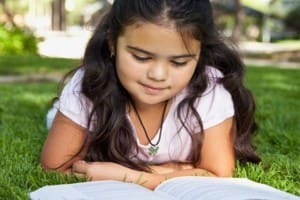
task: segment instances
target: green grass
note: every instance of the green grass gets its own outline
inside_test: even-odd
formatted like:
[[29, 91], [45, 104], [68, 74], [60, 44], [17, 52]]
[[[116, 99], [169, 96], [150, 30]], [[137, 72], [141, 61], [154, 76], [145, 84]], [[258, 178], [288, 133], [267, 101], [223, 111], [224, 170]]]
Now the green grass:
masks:
[[248, 86], [253, 90], [257, 103], [257, 110], [256, 115], [260, 129], [255, 139], [255, 142], [259, 153], [262, 157], [263, 161], [260, 166], [249, 166], [245, 168], [238, 168], [237, 173], [238, 176], [246, 176], [256, 181], [269, 184], [281, 189], [300, 195], [300, 159], [299, 155], [300, 149], [300, 112], [299, 114], [300, 106], [300, 70], [296, 69], [261, 68], [249, 68], [246, 81]]
[[[246, 166], [238, 165], [236, 177], [246, 177], [259, 182], [269, 184], [275, 187], [295, 194], [300, 195], [300, 159], [299, 155], [300, 149], [300, 100], [300, 70], [269, 68], [252, 68], [248, 69], [247, 80], [247, 85], [253, 90], [257, 103], [257, 112], [256, 114], [260, 129], [255, 139], [255, 143], [262, 158], [263, 162], [259, 165], [250, 164]], [[0, 84], [0, 197], [6, 199], [27, 199], [27, 193], [48, 184], [73, 183], [81, 180], [73, 176], [66, 176], [52, 172], [47, 172], [42, 171], [39, 165], [39, 154], [47, 133], [45, 126], [45, 115], [49, 106], [49, 102], [56, 93], [57, 88], [57, 84], [52, 82], [42, 82], [44, 83], [8, 84]], [[69, 65], [74, 60], [61, 60], [61, 68], [68, 69]], [[41, 63], [47, 63], [49, 72], [51, 72], [51, 59], [44, 60], [39, 58]], [[27, 73], [34, 71], [33, 67], [28, 67]]]
[[57, 73], [65, 73], [71, 68], [80, 64], [80, 61], [75, 59], [53, 58], [44, 57], [36, 55], [32, 55], [28, 56], [28, 55], [23, 56], [19, 55], [18, 56], [14, 55], [1, 55], [0, 58], [0, 75], [12, 75], [29, 74], [40, 73], [38, 74]]
[[60, 183], [64, 183], [67, 181], [76, 181], [75, 177], [64, 177], [55, 173], [44, 173], [38, 165], [39, 154], [42, 144], [46, 136], [45, 123], [45, 113], [49, 104], [48, 103], [51, 98], [55, 93], [56, 87], [54, 83], [35, 83], [33, 84], [4, 84], [0, 85], [0, 139], [0, 154], [1, 158], [0, 165], [0, 197], [5, 197], [5, 199], [26, 199], [27, 192], [47, 184]]

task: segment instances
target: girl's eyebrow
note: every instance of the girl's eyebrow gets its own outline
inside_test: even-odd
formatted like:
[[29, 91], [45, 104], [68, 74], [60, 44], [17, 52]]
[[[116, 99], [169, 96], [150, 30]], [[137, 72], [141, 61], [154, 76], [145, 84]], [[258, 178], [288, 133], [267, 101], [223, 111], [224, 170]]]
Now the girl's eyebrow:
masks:
[[155, 56], [155, 54], [142, 49], [140, 49], [140, 48], [128, 45], [127, 44], [127, 48], [132, 50], [139, 51], [139, 52], [153, 56]]
[[[155, 56], [155, 54], [145, 50], [141, 49], [140, 48], [128, 45], [127, 44], [127, 48], [133, 50], [138, 51], [142, 53], [147, 54], [151, 56]], [[196, 56], [196, 54], [181, 54], [183, 55], [170, 56], [171, 59], [188, 58], [195, 58]]]

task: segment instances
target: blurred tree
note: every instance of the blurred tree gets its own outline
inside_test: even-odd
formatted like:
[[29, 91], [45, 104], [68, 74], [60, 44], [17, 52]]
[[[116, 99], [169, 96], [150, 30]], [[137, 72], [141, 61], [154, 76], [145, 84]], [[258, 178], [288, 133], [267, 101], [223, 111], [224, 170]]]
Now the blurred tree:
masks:
[[13, 15], [9, 8], [7, 7], [6, 0], [0, 0], [0, 4], [4, 13], [6, 17], [7, 21], [6, 23], [8, 23], [12, 25], [15, 25], [13, 18]]
[[285, 18], [285, 24], [289, 27], [293, 29], [297, 32], [298, 32], [298, 37], [300, 37], [299, 32], [300, 34], [300, 19], [299, 21], [300, 17], [300, 2], [299, 5], [295, 7], [289, 12]]
[[66, 0], [67, 19], [67, 24], [71, 26], [76, 25], [74, 26], [78, 25], [83, 26], [84, 24], [84, 12], [86, 9], [86, 7], [94, 3], [99, 0], [75, 0], [77, 1], [71, 0]]
[[295, 8], [298, 8], [300, 1], [298, 0], [271, 0], [270, 5], [270, 14], [279, 18], [283, 18], [286, 17], [289, 12]]
[[65, 0], [53, 0], [51, 3], [51, 20], [52, 30], [55, 30], [62, 31], [66, 29], [66, 13], [65, 4]]
[[241, 2], [243, 5], [256, 10], [262, 13], [269, 13], [270, 11], [270, 4], [278, 0], [254, 0], [256, 1], [252, 0], [241, 0]]
[[21, 27], [15, 26], [9, 26], [9, 27], [2, 24], [0, 24], [0, 55], [5, 54], [36, 54], [38, 53], [38, 49], [37, 44], [38, 44], [38, 40], [34, 35], [32, 31], [25, 27], [19, 28]]
[[2, 12], [0, 14], [5, 15], [0, 22], [0, 54], [37, 54], [38, 47], [37, 46], [38, 42], [38, 38], [36, 38], [33, 32], [27, 27], [25, 25], [22, 21], [20, 13], [23, 11], [23, 5], [20, 4], [21, 1], [11, 0], [0, 0], [0, 9]]
[[85, 7], [85, 9], [82, 9], [82, 13], [84, 17], [84, 24], [89, 27], [90, 26], [96, 26], [101, 18], [108, 8], [110, 8], [111, 4], [107, 2], [109, 1], [103, 0], [98, 0], [91, 4], [90, 5]]
[[[215, 9], [216, 21], [220, 27], [222, 27], [226, 36], [230, 37], [237, 42], [244, 39], [259, 40], [266, 42], [274, 41], [280, 39], [294, 37], [296, 31], [293, 32], [289, 27], [295, 29], [299, 21], [300, 7], [296, 6], [300, 4], [300, 0], [229, 0], [211, 0]], [[291, 16], [287, 17], [289, 12], [291, 12]]]
[[235, 7], [234, 14], [234, 26], [232, 32], [232, 39], [236, 42], [238, 42], [240, 39], [241, 35], [241, 31], [243, 22], [244, 14], [242, 7], [241, 2], [240, 0], [234, 0]]

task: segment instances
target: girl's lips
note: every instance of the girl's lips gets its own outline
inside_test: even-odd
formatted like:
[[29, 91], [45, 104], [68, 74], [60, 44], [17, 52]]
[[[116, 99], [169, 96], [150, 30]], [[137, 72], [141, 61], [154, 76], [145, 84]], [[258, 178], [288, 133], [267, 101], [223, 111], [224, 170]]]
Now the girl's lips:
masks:
[[143, 84], [143, 86], [149, 88], [157, 90], [162, 90], [166, 88], [160, 87], [155, 87], [148, 85]]
[[146, 92], [152, 94], [156, 94], [160, 92], [165, 89], [167, 88], [165, 87], [155, 87], [148, 85], [144, 84], [140, 84], [146, 89]]

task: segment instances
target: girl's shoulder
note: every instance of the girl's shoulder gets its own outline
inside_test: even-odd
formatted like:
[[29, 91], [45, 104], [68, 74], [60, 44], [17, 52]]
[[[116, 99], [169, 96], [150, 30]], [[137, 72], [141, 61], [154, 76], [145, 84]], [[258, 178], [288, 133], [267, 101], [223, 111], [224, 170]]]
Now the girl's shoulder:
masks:
[[88, 116], [91, 111], [92, 105], [90, 101], [83, 95], [81, 89], [81, 85], [84, 74], [84, 69], [80, 66], [75, 72], [71, 78], [66, 84], [63, 89], [59, 97], [58, 102], [56, 105], [57, 109], [67, 117], [76, 123], [83, 127], [87, 127]]
[[85, 71], [84, 71], [83, 67], [81, 67], [77, 69], [73, 75], [68, 83], [71, 85], [73, 85], [73, 86], [77, 85], [82, 82], [82, 81], [84, 74]]
[[[204, 92], [200, 93], [199, 94], [194, 104], [196, 110], [199, 114], [202, 120], [204, 129], [211, 127], [219, 123], [225, 119], [234, 115], [234, 107], [231, 95], [223, 85], [223, 84], [218, 81], [220, 78], [224, 77], [223, 73], [219, 70], [213, 67], [209, 66], [205, 69], [208, 77], [208, 83], [207, 87]], [[175, 98], [175, 104], [178, 105], [182, 100], [186, 98], [189, 94], [188, 88], [183, 89]], [[198, 132], [201, 129], [197, 129]]]
[[65, 84], [62, 93], [75, 93], [80, 94], [81, 92], [81, 86], [82, 80], [84, 76], [85, 71], [82, 66], [77, 69], [71, 74], [73, 75], [68, 76], [66, 80], [65, 78]]

